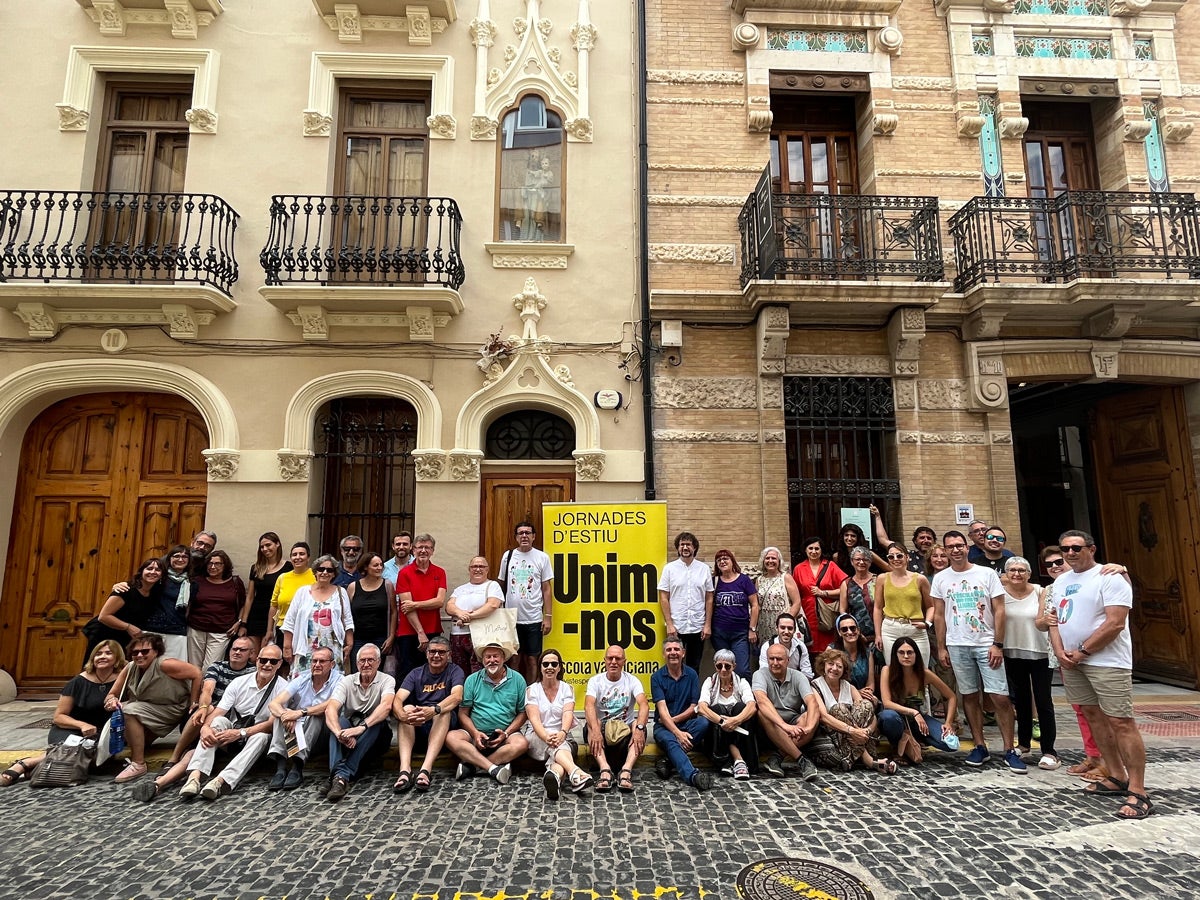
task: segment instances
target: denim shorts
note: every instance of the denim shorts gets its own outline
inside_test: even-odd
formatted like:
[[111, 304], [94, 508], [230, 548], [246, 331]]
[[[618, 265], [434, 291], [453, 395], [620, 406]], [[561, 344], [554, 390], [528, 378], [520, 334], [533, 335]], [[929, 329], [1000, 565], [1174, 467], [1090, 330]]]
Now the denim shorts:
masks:
[[1003, 666], [993, 669], [988, 665], [988, 647], [981, 647], [952, 645], [947, 647], [959, 691], [963, 696], [976, 693], [981, 688], [987, 693], [1007, 696], [1008, 692], [1007, 678]]

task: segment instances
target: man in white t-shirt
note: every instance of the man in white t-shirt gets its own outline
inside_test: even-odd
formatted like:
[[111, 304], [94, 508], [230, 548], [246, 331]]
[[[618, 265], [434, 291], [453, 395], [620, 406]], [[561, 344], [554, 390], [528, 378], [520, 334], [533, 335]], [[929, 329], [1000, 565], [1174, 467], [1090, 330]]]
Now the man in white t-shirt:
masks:
[[695, 534], [684, 531], [674, 539], [678, 558], [665, 566], [657, 587], [667, 637], [678, 637], [685, 647], [685, 665], [699, 672], [703, 656], [704, 642], [710, 635], [704, 625], [706, 604], [711, 603], [713, 594], [713, 577], [709, 566], [695, 558], [700, 546]]
[[517, 524], [514, 530], [517, 546], [505, 552], [501, 558], [499, 582], [505, 596], [505, 607], [517, 609], [517, 633], [519, 648], [517, 667], [528, 684], [540, 677], [536, 667], [543, 648], [543, 636], [549, 633], [552, 621], [552, 594], [553, 570], [548, 555], [533, 546], [537, 528], [530, 522], [524, 521]]
[[1133, 600], [1131, 587], [1125, 578], [1105, 575], [1095, 559], [1095, 542], [1089, 533], [1069, 529], [1059, 537], [1059, 546], [1070, 569], [1057, 577], [1050, 590], [1050, 602], [1057, 613], [1058, 625], [1051, 629], [1051, 640], [1059, 660], [1068, 700], [1082, 709], [1101, 754], [1103, 768], [1110, 774], [1087, 789], [1091, 793], [1125, 796], [1125, 804], [1114, 814], [1119, 818], [1142, 819], [1153, 811], [1144, 786], [1146, 750], [1135, 722], [1132, 695], [1132, 647], [1128, 619]]
[[646, 745], [649, 704], [640, 680], [625, 671], [626, 657], [624, 649], [614, 644], [606, 650], [604, 661], [605, 671], [592, 677], [587, 684], [585, 704], [586, 716], [585, 737], [591, 754], [597, 761], [600, 773], [596, 783], [596, 791], [608, 792], [613, 784], [613, 759], [621, 765], [617, 780], [617, 787], [626, 794], [633, 791], [633, 767]]
[[940, 664], [953, 668], [975, 746], [964, 761], [967, 766], [982, 767], [990, 758], [983, 729], [983, 710], [979, 691], [981, 687], [992, 698], [1003, 742], [1005, 764], [1013, 773], [1026, 774], [1028, 770], [1014, 747], [1014, 711], [1008, 696], [1008, 686], [1003, 664], [1005, 625], [1004, 589], [995, 570], [968, 562], [968, 540], [960, 531], [947, 531], [942, 541], [952, 564], [932, 578], [930, 592], [935, 602], [935, 624]]
[[789, 651], [788, 667], [799, 671], [811, 680], [814, 676], [809, 654], [802, 640], [796, 636], [797, 628], [797, 619], [790, 612], [785, 612], [776, 617], [776, 636], [761, 645], [759, 659], [759, 668], [768, 668], [768, 647], [779, 644]]

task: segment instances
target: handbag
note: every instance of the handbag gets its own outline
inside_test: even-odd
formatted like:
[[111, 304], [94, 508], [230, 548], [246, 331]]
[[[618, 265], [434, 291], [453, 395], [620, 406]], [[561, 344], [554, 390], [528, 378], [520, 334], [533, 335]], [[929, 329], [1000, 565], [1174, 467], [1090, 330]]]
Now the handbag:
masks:
[[[119, 705], [102, 727], [96, 740], [96, 766], [103, 765], [110, 758], [125, 749], [124, 732], [124, 719], [122, 710]], [[128, 685], [129, 679], [133, 673], [129, 673], [118, 697], [118, 703], [124, 698]], [[114, 743], [113, 731], [115, 726], [119, 729], [119, 745], [114, 749]]]
[[235, 717], [227, 717], [231, 723], [231, 728], [237, 730], [249, 728], [256, 724], [258, 716], [269, 697], [273, 696], [273, 691], [279, 677], [277, 674], [265, 689], [263, 694], [254, 712], [254, 713]]
[[[836, 625], [836, 621], [839, 614], [839, 601], [817, 597], [813, 594], [816, 605], [819, 631], [827, 633], [834, 633]], [[819, 586], [831, 563], [827, 560], [817, 576], [814, 588]]]
[[38, 765], [30, 779], [30, 787], [63, 787], [83, 784], [88, 780], [90, 766], [96, 757], [97, 745], [96, 740], [73, 737], [64, 742], [52, 744], [48, 747], [43, 761]]
[[477, 655], [481, 656], [482, 649], [490, 644], [496, 644], [502, 647], [509, 657], [517, 653], [518, 647], [517, 629], [516, 627], [517, 609], [500, 607], [482, 619], [469, 621], [468, 625], [473, 646]]

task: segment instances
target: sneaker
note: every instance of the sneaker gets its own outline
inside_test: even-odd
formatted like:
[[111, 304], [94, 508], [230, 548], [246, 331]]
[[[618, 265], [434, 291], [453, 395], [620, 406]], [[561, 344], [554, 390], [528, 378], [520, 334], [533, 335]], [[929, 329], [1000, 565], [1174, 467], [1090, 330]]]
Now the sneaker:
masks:
[[784, 777], [785, 773], [782, 764], [781, 757], [777, 754], [772, 753], [767, 759], [763, 766], [766, 772], [774, 777], [780, 778]]
[[803, 756], [795, 760], [784, 759], [782, 765], [782, 769], [785, 777], [798, 777], [803, 773], [802, 761]]
[[814, 764], [807, 758], [802, 756], [799, 761], [799, 771], [800, 777], [807, 782], [814, 781], [818, 776], [818, 771]]
[[657, 777], [662, 780], [669, 780], [673, 772], [674, 767], [669, 758], [664, 755], [659, 757], [656, 761], [654, 766]]
[[573, 793], [579, 793], [591, 785], [593, 780], [591, 776], [580, 768], [576, 768], [572, 773], [569, 779], [571, 789]]
[[710, 772], [702, 771], [696, 771], [693, 775], [690, 784], [700, 792], [706, 792], [712, 789], [713, 781], [713, 777]]
[[338, 802], [346, 796], [350, 788], [348, 781], [339, 777], [333, 779], [327, 794], [325, 798], [331, 802]]
[[139, 763], [129, 762], [123, 770], [114, 778], [114, 782], [120, 784], [127, 783], [143, 776], [148, 770], [145, 763]]
[[742, 760], [738, 760], [733, 763], [732, 771], [733, 777], [737, 780], [750, 780], [750, 775], [747, 764]]
[[221, 796], [226, 795], [232, 792], [227, 783], [219, 777], [212, 779], [206, 783], [200, 793], [200, 796], [207, 801], [214, 801]]
[[511, 777], [511, 764], [507, 763], [501, 766], [494, 766], [489, 771], [489, 775], [494, 778], [496, 782], [502, 785], [506, 785], [509, 781]]
[[131, 793], [134, 799], [144, 802], [152, 802], [158, 795], [161, 789], [155, 780], [150, 782], [143, 782], [134, 786]]
[[1050, 753], [1042, 755], [1038, 763], [1038, 767], [1043, 770], [1050, 771], [1058, 769], [1061, 764], [1057, 756]]
[[547, 770], [543, 777], [543, 782], [546, 792], [547, 798], [551, 800], [557, 800], [560, 795], [561, 782], [559, 778], [553, 771]]
[[179, 799], [184, 802], [192, 802], [200, 795], [201, 787], [200, 777], [190, 777], [185, 784], [180, 790], [179, 795]]
[[720, 767], [718, 774], [723, 777], [732, 777], [734, 773], [733, 765], [728, 765]]
[[476, 767], [470, 764], [460, 762], [456, 768], [455, 781], [461, 781], [473, 777], [476, 773]]
[[964, 765], [977, 768], [982, 767], [990, 758], [990, 753], [987, 747], [983, 745], [976, 745], [964, 761]]
[[1010, 749], [1004, 754], [1004, 762], [1008, 769], [1018, 774], [1027, 774], [1028, 768], [1025, 762], [1021, 759], [1016, 750]]
[[1040, 741], [1041, 737], [1041, 730], [1039, 722], [1035, 722], [1032, 727], [1032, 739]]

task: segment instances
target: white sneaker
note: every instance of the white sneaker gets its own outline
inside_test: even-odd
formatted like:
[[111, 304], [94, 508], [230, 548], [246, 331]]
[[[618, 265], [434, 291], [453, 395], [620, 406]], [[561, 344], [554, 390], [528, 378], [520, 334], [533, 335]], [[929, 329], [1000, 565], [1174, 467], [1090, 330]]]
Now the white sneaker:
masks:
[[732, 773], [735, 780], [750, 780], [750, 775], [747, 764], [742, 760], [738, 760], [733, 763], [732, 769]]
[[489, 773], [499, 784], [506, 785], [509, 781], [511, 777], [511, 765], [507, 763], [501, 766], [495, 767]]
[[1061, 764], [1057, 756], [1053, 754], [1043, 754], [1037, 764], [1040, 769], [1050, 771], [1058, 769]]

